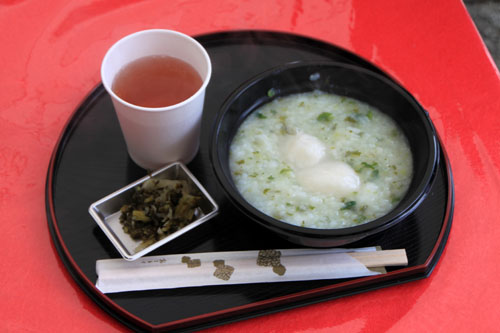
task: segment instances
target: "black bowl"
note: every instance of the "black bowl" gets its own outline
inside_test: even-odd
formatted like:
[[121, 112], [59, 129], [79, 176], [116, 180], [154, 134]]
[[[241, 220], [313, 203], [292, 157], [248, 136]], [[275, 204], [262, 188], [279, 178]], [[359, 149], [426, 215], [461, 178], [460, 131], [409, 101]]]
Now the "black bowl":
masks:
[[[410, 94], [398, 84], [389, 78], [357, 66], [340, 63], [292, 63], [265, 72], [246, 82], [230, 95], [224, 103], [217, 118], [212, 136], [210, 157], [217, 178], [229, 199], [238, 209], [251, 219], [290, 241], [297, 244], [315, 247], [330, 247], [344, 245], [382, 231], [403, 221], [416, 209], [426, 196], [435, 177], [439, 158], [439, 147], [434, 128], [428, 114]], [[407, 137], [413, 156], [413, 176], [409, 189], [404, 197], [396, 207], [386, 215], [366, 223], [352, 227], [332, 229], [319, 229], [296, 226], [276, 219], [261, 212], [246, 201], [239, 192], [232, 179], [229, 164], [229, 148], [233, 138], [241, 124], [250, 113], [264, 104], [276, 98], [314, 90], [318, 90], [356, 99], [377, 108], [394, 119]]]

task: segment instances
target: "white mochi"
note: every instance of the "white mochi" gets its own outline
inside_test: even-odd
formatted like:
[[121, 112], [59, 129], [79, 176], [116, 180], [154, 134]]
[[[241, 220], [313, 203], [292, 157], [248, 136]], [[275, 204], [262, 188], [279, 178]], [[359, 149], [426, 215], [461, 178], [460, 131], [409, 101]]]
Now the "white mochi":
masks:
[[360, 185], [360, 179], [354, 170], [346, 163], [339, 161], [330, 161], [328, 162], [324, 162], [310, 168], [300, 170], [296, 173], [298, 182], [302, 187], [308, 191], [313, 192], [333, 195], [338, 198], [346, 196], [359, 189]]
[[320, 161], [325, 155], [325, 147], [319, 139], [313, 136], [303, 133], [298, 133], [295, 135], [288, 135], [285, 137], [281, 146], [281, 153], [285, 160], [287, 162], [292, 166], [299, 169], [313, 166], [320, 162]]

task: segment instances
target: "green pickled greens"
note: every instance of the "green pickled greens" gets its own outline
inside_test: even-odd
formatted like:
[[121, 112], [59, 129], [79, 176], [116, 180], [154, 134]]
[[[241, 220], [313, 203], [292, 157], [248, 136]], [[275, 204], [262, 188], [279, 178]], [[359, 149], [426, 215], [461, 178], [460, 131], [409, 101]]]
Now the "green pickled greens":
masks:
[[141, 240], [142, 243], [137, 250], [144, 248], [167, 236], [181, 229], [193, 221], [195, 217], [195, 212], [201, 199], [200, 195], [196, 193], [189, 187], [187, 182], [183, 180], [177, 180], [157, 179], [151, 178], [135, 188], [130, 203], [123, 205], [120, 210], [121, 214], [119, 219], [125, 233], [129, 234], [134, 240]]

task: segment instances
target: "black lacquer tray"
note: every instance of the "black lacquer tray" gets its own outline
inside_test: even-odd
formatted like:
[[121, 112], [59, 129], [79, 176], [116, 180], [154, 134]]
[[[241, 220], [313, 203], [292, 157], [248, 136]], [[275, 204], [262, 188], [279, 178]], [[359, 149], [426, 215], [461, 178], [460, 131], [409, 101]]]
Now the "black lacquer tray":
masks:
[[[406, 248], [410, 266], [390, 269], [388, 273], [380, 276], [351, 279], [201, 287], [121, 293], [104, 295], [93, 286], [96, 280], [95, 264], [97, 259], [120, 258], [119, 254], [86, 211], [91, 203], [145, 175], [146, 171], [135, 165], [130, 159], [109, 97], [101, 85], [95, 88], [74, 113], [65, 128], [54, 151], [48, 171], [46, 187], [46, 206], [49, 226], [55, 246], [68, 271], [81, 288], [103, 309], [126, 326], [135, 330], [188, 330], [199, 329], [326, 300], [402, 283], [426, 277], [432, 272], [445, 245], [452, 222], [454, 196], [451, 170], [443, 146], [438, 174], [427, 199], [407, 220], [384, 232], [350, 245], [356, 247], [380, 245], [384, 249]], [[300, 36], [275, 32], [257, 31], [238, 31], [204, 35], [196, 37], [207, 49], [213, 64], [213, 76], [206, 93], [200, 152], [188, 167], [220, 205], [220, 213], [216, 218], [155, 251], [151, 255], [197, 252], [249, 250], [272, 248], [292, 248], [297, 247], [248, 220], [229, 203], [216, 182], [209, 159], [208, 146], [211, 129], [219, 108], [231, 91], [251, 77], [263, 71], [287, 62], [302, 60], [332, 60], [356, 64], [387, 75], [369, 63], [353, 54], [330, 44]]]

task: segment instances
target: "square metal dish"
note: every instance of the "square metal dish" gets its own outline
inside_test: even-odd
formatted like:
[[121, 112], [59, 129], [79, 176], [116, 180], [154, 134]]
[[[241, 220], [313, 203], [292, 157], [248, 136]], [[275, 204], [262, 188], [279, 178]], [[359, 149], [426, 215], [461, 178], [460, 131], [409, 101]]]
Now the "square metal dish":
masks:
[[[216, 203], [200, 183], [182, 163], [176, 162], [158, 170], [114, 192], [90, 205], [89, 210], [90, 214], [122, 256], [127, 260], [135, 260], [156, 249], [173, 239], [198, 226], [215, 216], [218, 212], [218, 207]], [[120, 209], [124, 204], [130, 203], [135, 187], [140, 185], [151, 178], [178, 180], [183, 180], [187, 181], [189, 185], [198, 190], [202, 198], [195, 212], [195, 220], [183, 228], [152, 244], [147, 247], [136, 252], [136, 249], [141, 245], [142, 241], [133, 239], [123, 231], [122, 226], [119, 220], [121, 214]]]

